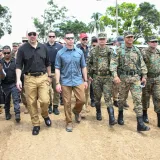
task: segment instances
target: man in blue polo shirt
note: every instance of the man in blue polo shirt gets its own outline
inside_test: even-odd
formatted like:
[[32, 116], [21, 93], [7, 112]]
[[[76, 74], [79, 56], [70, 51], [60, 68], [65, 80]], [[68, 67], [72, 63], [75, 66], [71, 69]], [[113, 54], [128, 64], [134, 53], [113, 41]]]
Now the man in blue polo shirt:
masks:
[[72, 127], [71, 106], [71, 100], [72, 92], [73, 90], [76, 99], [76, 103], [72, 111], [75, 115], [75, 122], [80, 123], [81, 118], [80, 113], [85, 102], [85, 98], [84, 87], [86, 90], [88, 86], [87, 73], [86, 65], [83, 52], [81, 50], [74, 46], [74, 34], [70, 32], [69, 32], [65, 34], [65, 36], [66, 46], [57, 53], [55, 66], [56, 82], [56, 88], [57, 92], [62, 93], [63, 98], [64, 102], [64, 107], [66, 119], [66, 131], [71, 132], [72, 132]]
[[[56, 92], [56, 88], [55, 75], [55, 59], [58, 51], [62, 48], [64, 47], [60, 44], [55, 42], [56, 38], [55, 33], [52, 31], [51, 30], [48, 34], [48, 42], [44, 45], [47, 47], [48, 53], [51, 63], [51, 69], [52, 81], [52, 85], [50, 87], [50, 101], [49, 110], [48, 110], [50, 115], [52, 112], [52, 100], [53, 102], [53, 112], [55, 115], [59, 115], [59, 111], [58, 108], [59, 102], [60, 96], [59, 98], [59, 93]], [[54, 92], [54, 98], [53, 95], [53, 90]]]

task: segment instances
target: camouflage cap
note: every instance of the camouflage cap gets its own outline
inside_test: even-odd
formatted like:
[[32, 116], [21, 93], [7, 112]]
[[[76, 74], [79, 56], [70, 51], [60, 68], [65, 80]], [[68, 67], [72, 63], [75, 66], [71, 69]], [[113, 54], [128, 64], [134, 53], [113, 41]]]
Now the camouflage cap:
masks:
[[22, 37], [22, 41], [28, 41], [28, 38], [26, 37]]
[[13, 45], [11, 46], [17, 46], [18, 48], [19, 44], [16, 42], [15, 42], [11, 44]]
[[125, 32], [124, 33], [124, 37], [127, 37], [134, 36], [134, 35], [131, 31], [127, 31]]
[[150, 42], [154, 41], [158, 41], [158, 38], [156, 36], [152, 36], [148, 38], [149, 43]]
[[105, 33], [99, 33], [98, 35], [98, 39], [105, 38], [107, 38], [107, 34]]

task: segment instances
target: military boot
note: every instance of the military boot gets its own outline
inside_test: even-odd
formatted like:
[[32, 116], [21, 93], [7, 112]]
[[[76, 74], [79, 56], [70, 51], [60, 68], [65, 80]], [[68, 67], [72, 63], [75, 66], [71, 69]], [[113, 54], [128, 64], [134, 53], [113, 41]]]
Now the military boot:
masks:
[[96, 108], [96, 119], [100, 121], [102, 120], [101, 109], [101, 104], [99, 103], [97, 103], [95, 104]]
[[157, 123], [158, 121], [157, 126], [158, 127], [160, 127], [160, 113], [157, 113]]
[[58, 105], [54, 105], [53, 108], [53, 112], [55, 115], [59, 115], [60, 113], [58, 109]]
[[146, 126], [143, 121], [143, 117], [141, 116], [139, 117], [137, 117], [137, 131], [149, 131], [150, 129], [150, 127]]
[[116, 99], [113, 103], [114, 106], [117, 107], [118, 107], [118, 101]]
[[149, 123], [148, 114], [147, 115], [147, 110], [143, 110], [143, 122], [148, 123]]
[[48, 112], [50, 115], [53, 111], [52, 108], [52, 104], [49, 104], [48, 108]]
[[120, 125], [124, 125], [123, 115], [123, 111], [119, 111], [118, 118], [118, 124]]
[[114, 110], [112, 106], [111, 106], [107, 108], [109, 116], [109, 125], [114, 125], [118, 122], [115, 120], [114, 114]]

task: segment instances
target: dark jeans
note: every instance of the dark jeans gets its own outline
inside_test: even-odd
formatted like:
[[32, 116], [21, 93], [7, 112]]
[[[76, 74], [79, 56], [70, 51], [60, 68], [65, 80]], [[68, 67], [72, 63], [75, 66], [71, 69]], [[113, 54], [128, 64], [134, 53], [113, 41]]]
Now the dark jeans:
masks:
[[91, 82], [90, 87], [90, 95], [91, 103], [94, 103], [95, 101], [94, 99], [93, 86], [92, 87], [93, 83]]
[[20, 114], [20, 103], [19, 105], [20, 101], [20, 93], [17, 88], [15, 84], [15, 83], [13, 84], [2, 84], [3, 90], [5, 94], [5, 103], [4, 110], [5, 108], [5, 113], [10, 113], [10, 107], [11, 95], [12, 95], [14, 107], [14, 110], [15, 114]]

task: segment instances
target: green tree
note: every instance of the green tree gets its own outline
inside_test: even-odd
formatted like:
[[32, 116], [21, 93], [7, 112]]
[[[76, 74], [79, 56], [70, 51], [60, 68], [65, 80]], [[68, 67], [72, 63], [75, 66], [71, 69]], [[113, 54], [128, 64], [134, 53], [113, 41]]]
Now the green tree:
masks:
[[11, 13], [8, 7], [4, 6], [3, 7], [0, 3], [0, 27], [1, 25], [0, 30], [0, 38], [4, 36], [5, 34], [6, 33], [11, 34], [12, 30], [12, 27], [10, 22], [11, 18]]
[[46, 34], [51, 30], [55, 30], [55, 28], [57, 28], [58, 23], [62, 21], [66, 18], [65, 14], [67, 11], [66, 7], [59, 8], [54, 2], [53, 0], [49, 0], [47, 4], [48, 4], [48, 8], [44, 10], [44, 14], [41, 16], [42, 20], [41, 20], [38, 18], [33, 18], [33, 22], [39, 34], [39, 38], [43, 40], [44, 41], [46, 41]]
[[77, 19], [73, 21], [69, 20], [65, 22], [60, 23], [58, 26], [59, 30], [57, 32], [57, 36], [62, 37], [63, 37], [66, 32], [69, 31], [73, 32], [75, 36], [75, 39], [78, 40], [78, 34], [82, 32], [88, 32], [89, 30], [88, 26], [84, 23], [82, 21], [78, 21]]
[[91, 19], [93, 19], [93, 21], [91, 21], [88, 25], [90, 34], [91, 32], [92, 34], [95, 30], [96, 31], [96, 35], [98, 35], [98, 32], [103, 31], [105, 30], [104, 23], [104, 22], [100, 20], [100, 19], [102, 15], [103, 14], [96, 12], [98, 13], [93, 13], [93, 16], [92, 14]]

